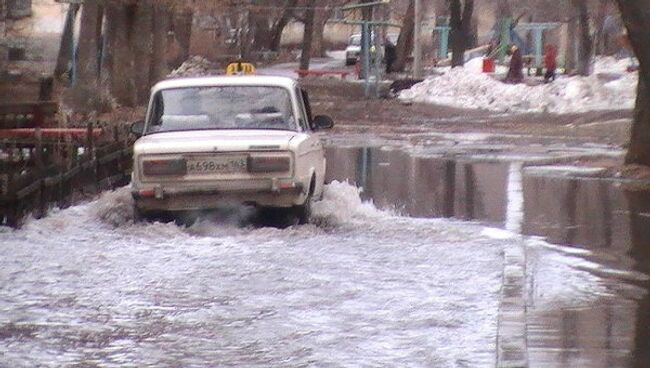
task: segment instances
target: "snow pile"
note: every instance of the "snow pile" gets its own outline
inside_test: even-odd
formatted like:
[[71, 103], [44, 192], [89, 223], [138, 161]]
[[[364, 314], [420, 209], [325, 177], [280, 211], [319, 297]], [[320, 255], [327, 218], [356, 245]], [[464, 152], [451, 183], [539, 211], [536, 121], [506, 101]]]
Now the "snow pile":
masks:
[[210, 73], [214, 69], [212, 63], [206, 59], [200, 56], [192, 56], [180, 66], [168, 75], [169, 78], [188, 77], [193, 77], [206, 76], [214, 73]]
[[[472, 109], [482, 109], [504, 113], [525, 112], [576, 113], [597, 110], [633, 109], [636, 93], [638, 73], [621, 73], [618, 78], [605, 78], [597, 74], [587, 77], [568, 77], [560, 76], [554, 83], [534, 85], [519, 84], [515, 85], [505, 84], [488, 75], [477, 72], [477, 66], [470, 62], [469, 68], [455, 68], [442, 75], [431, 77], [407, 90], [402, 91], [399, 97], [402, 101], [427, 103]], [[596, 66], [600, 70], [606, 70], [605, 62]]]
[[617, 73], [622, 74], [627, 72], [628, 67], [632, 66], [636, 63], [628, 58], [619, 59], [615, 57], [611, 56], [606, 56], [604, 57], [599, 57], [594, 61], [593, 66], [593, 72], [596, 74], [601, 74], [608, 73], [606, 74]]

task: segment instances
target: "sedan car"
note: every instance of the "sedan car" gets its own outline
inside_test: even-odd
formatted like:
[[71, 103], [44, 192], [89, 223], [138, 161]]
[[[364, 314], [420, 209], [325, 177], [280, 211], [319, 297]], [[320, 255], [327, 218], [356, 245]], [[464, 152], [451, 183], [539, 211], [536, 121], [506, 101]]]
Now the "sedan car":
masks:
[[[352, 34], [349, 39], [348, 44], [345, 50], [345, 65], [349, 66], [356, 64], [360, 57], [361, 51], [361, 42], [362, 34]], [[385, 36], [393, 45], [396, 45], [398, 40], [399, 34], [395, 33], [390, 33]], [[370, 52], [372, 57], [374, 57], [374, 53], [376, 49], [374, 45], [371, 45]], [[385, 54], [384, 53], [384, 42], [382, 42], [380, 49], [381, 55]], [[374, 35], [371, 35], [371, 38], [374, 38]]]
[[162, 212], [189, 211], [246, 205], [277, 209], [301, 223], [309, 222], [311, 200], [320, 198], [323, 191], [326, 163], [323, 146], [316, 132], [333, 127], [333, 121], [327, 116], [312, 116], [307, 94], [292, 78], [260, 76], [227, 76], [166, 80], [153, 87], [145, 121], [132, 124], [132, 132], [141, 136], [134, 144], [134, 158], [132, 178], [132, 195], [135, 201], [135, 216], [145, 217]]

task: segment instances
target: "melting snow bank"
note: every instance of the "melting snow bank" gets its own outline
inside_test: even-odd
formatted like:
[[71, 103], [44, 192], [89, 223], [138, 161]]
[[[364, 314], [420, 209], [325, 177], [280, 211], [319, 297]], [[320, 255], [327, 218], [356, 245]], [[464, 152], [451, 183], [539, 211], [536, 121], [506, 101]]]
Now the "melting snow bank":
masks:
[[441, 75], [431, 77], [407, 90], [400, 92], [399, 99], [403, 101], [427, 103], [472, 109], [482, 109], [505, 113], [544, 112], [559, 114], [576, 113], [597, 110], [631, 109], [634, 105], [638, 80], [638, 73], [624, 73], [614, 62], [608, 61], [609, 64], [602, 62], [596, 64], [596, 70], [604, 73], [607, 68], [603, 65], [616, 65], [612, 69], [614, 74], [596, 74], [586, 77], [576, 76], [572, 77], [560, 76], [554, 83], [531, 86], [524, 84], [505, 84], [486, 74], [477, 73], [475, 68], [454, 68]]

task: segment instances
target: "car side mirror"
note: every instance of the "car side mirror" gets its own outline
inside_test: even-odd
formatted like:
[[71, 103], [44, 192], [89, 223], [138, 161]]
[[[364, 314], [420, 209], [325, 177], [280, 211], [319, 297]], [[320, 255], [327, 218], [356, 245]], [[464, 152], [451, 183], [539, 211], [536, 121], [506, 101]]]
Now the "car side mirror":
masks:
[[334, 124], [333, 120], [328, 116], [324, 115], [316, 115], [313, 120], [312, 125], [315, 130], [325, 130], [333, 128]]
[[130, 127], [130, 132], [135, 135], [135, 136], [140, 137], [142, 136], [144, 132], [145, 124], [144, 120], [133, 122]]

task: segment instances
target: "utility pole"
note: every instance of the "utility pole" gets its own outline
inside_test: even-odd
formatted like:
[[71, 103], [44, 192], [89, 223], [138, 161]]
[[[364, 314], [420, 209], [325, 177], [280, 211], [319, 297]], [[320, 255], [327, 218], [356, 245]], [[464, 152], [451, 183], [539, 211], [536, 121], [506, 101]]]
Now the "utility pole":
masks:
[[414, 45], [414, 51], [413, 74], [413, 78], [418, 79], [422, 78], [422, 59], [421, 36], [422, 10], [421, 0], [414, 0], [414, 39], [413, 37]]

